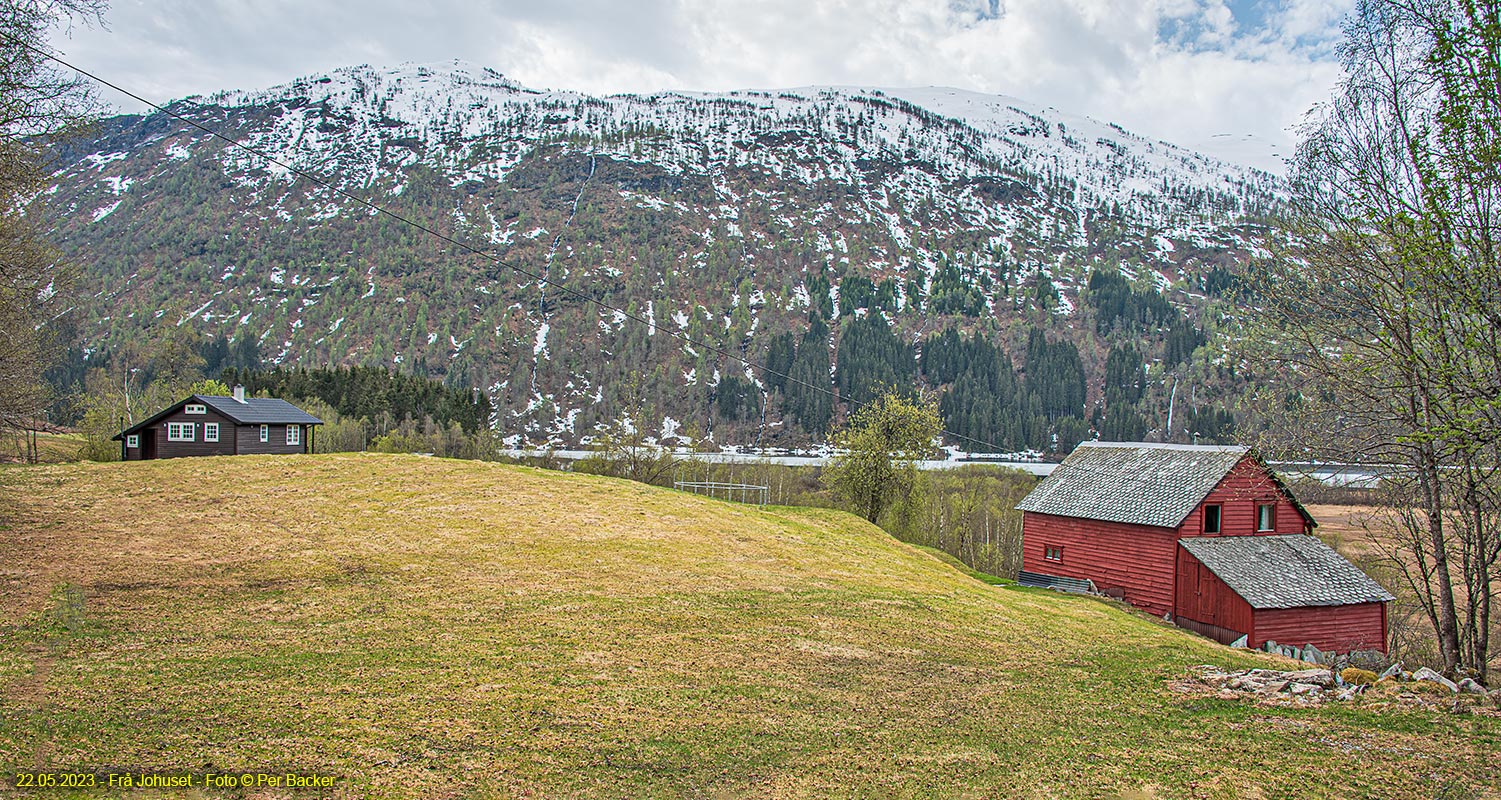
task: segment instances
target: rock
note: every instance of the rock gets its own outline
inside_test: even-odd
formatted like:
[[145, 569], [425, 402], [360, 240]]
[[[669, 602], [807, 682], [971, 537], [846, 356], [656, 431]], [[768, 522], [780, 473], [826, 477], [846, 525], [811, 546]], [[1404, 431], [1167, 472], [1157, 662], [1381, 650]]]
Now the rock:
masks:
[[1233, 648], [1248, 648], [1248, 636], [1244, 635], [1239, 638], [1229, 645]]
[[1348, 654], [1349, 665], [1379, 673], [1386, 663], [1386, 654], [1380, 651], [1368, 650], [1356, 650]]
[[1291, 694], [1296, 696], [1301, 695], [1317, 695], [1320, 691], [1321, 687], [1315, 684], [1298, 682], [1292, 682], [1287, 686], [1287, 691]]
[[1290, 682], [1283, 680], [1274, 680], [1265, 684], [1257, 691], [1263, 694], [1275, 694], [1282, 693], [1288, 686]]
[[1202, 682], [1211, 685], [1221, 685], [1231, 678], [1230, 674], [1215, 665], [1199, 665], [1189, 668], [1189, 673]]
[[1334, 676], [1328, 669], [1310, 669], [1287, 673], [1286, 678], [1291, 681], [1316, 685], [1322, 688], [1331, 688], [1334, 684]]
[[1487, 694], [1487, 690], [1477, 682], [1470, 678], [1465, 678], [1457, 683], [1457, 691], [1469, 694], [1484, 696]]
[[1437, 672], [1427, 667], [1423, 667], [1412, 674], [1412, 679], [1416, 681], [1428, 681], [1442, 685], [1453, 692], [1458, 692], [1459, 688], [1456, 684]]
[[1379, 678], [1385, 678], [1399, 681], [1404, 679], [1404, 671], [1400, 662], [1397, 662], [1392, 664], [1380, 674]]
[[1325, 653], [1311, 643], [1305, 645], [1299, 656], [1300, 659], [1306, 662], [1320, 664], [1325, 663], [1328, 657]]
[[1337, 700], [1342, 701], [1352, 701], [1359, 693], [1354, 687], [1350, 687], [1339, 692], [1336, 696]]

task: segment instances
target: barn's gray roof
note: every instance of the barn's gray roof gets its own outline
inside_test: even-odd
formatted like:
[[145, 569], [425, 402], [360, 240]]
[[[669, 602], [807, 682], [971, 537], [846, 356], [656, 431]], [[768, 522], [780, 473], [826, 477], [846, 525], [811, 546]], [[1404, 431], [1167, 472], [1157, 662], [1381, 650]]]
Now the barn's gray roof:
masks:
[[1015, 508], [1020, 510], [1046, 514], [1161, 527], [1177, 527], [1250, 450], [1242, 446], [1204, 446], [1101, 442], [1086, 442], [1081, 444]]
[[1254, 608], [1267, 609], [1339, 605], [1391, 601], [1394, 597], [1363, 572], [1317, 538], [1305, 535], [1277, 535], [1186, 538], [1180, 544]]
[[239, 424], [322, 424], [321, 420], [284, 400], [276, 398], [246, 398], [242, 403], [231, 397], [194, 395], [194, 397], [217, 412]]

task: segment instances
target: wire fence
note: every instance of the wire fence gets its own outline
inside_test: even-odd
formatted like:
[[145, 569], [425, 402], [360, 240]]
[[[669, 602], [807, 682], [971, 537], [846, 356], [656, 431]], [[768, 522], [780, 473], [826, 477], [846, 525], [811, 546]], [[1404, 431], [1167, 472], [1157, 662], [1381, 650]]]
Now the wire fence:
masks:
[[748, 484], [705, 481], [674, 481], [674, 488], [728, 501], [752, 504], [762, 507], [768, 504], [769, 486]]

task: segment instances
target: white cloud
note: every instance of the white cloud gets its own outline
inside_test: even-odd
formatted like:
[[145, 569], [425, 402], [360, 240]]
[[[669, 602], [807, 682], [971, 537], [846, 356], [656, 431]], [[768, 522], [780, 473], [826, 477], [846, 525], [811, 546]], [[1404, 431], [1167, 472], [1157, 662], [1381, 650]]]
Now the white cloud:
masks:
[[706, 0], [696, 2], [591, 0], [473, 2], [386, 0], [353, 3], [324, 0], [116, 0], [107, 14], [110, 30], [77, 30], [56, 44], [79, 64], [156, 99], [264, 86], [349, 64], [463, 59], [499, 70], [526, 85], [601, 93], [679, 89], [777, 88], [824, 84], [883, 86], [943, 85], [1017, 97], [1122, 124], [1146, 135], [1182, 142], [1200, 141], [1217, 132], [1250, 133], [1281, 144], [1309, 106], [1327, 95], [1337, 75], [1331, 47], [1351, 0], [1155, 0], [1140, 3], [1105, 0]]

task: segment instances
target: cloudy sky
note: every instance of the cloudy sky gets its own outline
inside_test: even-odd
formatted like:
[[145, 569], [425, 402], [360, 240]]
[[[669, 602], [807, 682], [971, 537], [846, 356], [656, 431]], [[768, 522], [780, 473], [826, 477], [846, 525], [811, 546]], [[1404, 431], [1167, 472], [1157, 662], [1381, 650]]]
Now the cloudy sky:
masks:
[[[940, 85], [1010, 96], [1123, 125], [1143, 134], [1193, 146], [1251, 134], [1285, 150], [1295, 139], [1293, 128], [1313, 104], [1327, 97], [1339, 73], [1333, 52], [1352, 0], [551, 0], [113, 0], [103, 28], [75, 26], [52, 40], [70, 61], [152, 99], [165, 100], [223, 89], [264, 87], [342, 66], [462, 59], [498, 70], [530, 87], [602, 93], [843, 85], [897, 87]], [[130, 111], [139, 106], [106, 92], [105, 98]]]

